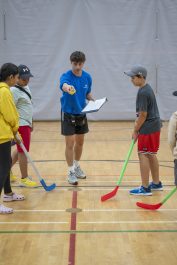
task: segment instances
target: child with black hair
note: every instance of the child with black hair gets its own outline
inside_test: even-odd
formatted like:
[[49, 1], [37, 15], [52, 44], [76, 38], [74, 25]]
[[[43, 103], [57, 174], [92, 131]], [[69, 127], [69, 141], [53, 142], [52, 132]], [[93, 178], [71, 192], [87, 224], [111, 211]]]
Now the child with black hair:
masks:
[[[23, 143], [27, 151], [29, 152], [31, 139], [31, 132], [33, 129], [33, 124], [32, 120], [33, 114], [33, 109], [32, 98], [30, 89], [28, 85], [30, 81], [30, 78], [34, 76], [31, 73], [29, 68], [25, 65], [20, 65], [18, 66], [19, 78], [16, 85], [12, 87], [11, 86], [11, 90], [17, 110], [19, 114], [19, 128], [18, 130], [23, 140]], [[38, 186], [38, 184], [34, 181], [29, 178], [28, 173], [28, 162], [26, 156], [20, 146], [17, 143], [17, 148], [12, 154], [12, 167], [17, 161], [18, 160], [21, 173], [21, 177], [20, 186], [28, 187], [33, 188]], [[11, 173], [11, 181], [13, 180], [15, 176]]]
[[[12, 95], [10, 91], [10, 87], [16, 85], [18, 78], [18, 70], [17, 66], [11, 63], [5, 63], [0, 69], [0, 195], [4, 187], [4, 192], [3, 201], [7, 202], [10, 201], [17, 201], [24, 200], [24, 196], [12, 192], [10, 181], [11, 157], [11, 143], [12, 139], [14, 139], [19, 127], [19, 118], [13, 99]], [[13, 212], [13, 209], [7, 207], [0, 203], [0, 214], [8, 214]]]

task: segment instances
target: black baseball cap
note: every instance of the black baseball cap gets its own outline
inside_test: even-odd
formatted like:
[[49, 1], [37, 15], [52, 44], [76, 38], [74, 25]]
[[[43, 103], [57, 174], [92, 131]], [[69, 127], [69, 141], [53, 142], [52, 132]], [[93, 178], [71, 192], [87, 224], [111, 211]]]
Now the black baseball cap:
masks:
[[177, 96], [177, 91], [174, 91], [172, 94], [175, 96]]
[[23, 79], [27, 79], [31, 77], [33, 77], [33, 75], [31, 73], [29, 68], [25, 65], [22, 65], [22, 64], [18, 66], [19, 76], [19, 77]]

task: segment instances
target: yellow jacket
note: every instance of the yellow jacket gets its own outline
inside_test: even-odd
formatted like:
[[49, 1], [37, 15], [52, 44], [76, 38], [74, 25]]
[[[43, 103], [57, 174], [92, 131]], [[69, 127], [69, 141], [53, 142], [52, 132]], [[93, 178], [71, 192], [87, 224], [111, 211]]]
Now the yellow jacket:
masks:
[[14, 136], [18, 130], [19, 124], [19, 116], [14, 103], [13, 98], [8, 85], [6, 83], [2, 82], [0, 82], [0, 144], [7, 142], [13, 139], [15, 137]]

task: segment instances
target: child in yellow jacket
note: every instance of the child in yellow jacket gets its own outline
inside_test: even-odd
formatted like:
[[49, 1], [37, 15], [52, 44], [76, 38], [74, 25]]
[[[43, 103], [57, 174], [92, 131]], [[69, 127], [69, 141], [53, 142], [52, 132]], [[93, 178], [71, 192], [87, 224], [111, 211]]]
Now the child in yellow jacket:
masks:
[[[15, 201], [24, 200], [24, 196], [12, 192], [10, 181], [11, 157], [11, 141], [15, 136], [18, 130], [19, 124], [19, 118], [18, 113], [14, 104], [12, 95], [10, 91], [10, 87], [16, 85], [18, 78], [18, 70], [17, 66], [11, 63], [5, 63], [0, 69], [0, 195], [4, 187], [4, 192], [3, 201]], [[5, 214], [12, 213], [13, 209], [7, 207], [0, 203], [0, 213]]]

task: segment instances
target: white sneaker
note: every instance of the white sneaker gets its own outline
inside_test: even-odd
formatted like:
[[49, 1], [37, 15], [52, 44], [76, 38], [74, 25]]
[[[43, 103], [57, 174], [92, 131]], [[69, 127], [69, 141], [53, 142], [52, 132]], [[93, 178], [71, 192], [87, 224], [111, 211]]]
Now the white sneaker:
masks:
[[3, 197], [3, 201], [7, 202], [12, 201], [21, 201], [25, 199], [24, 195], [13, 193], [12, 195], [8, 195], [4, 194]]
[[75, 167], [75, 174], [77, 178], [82, 179], [86, 179], [86, 176], [82, 169], [81, 170], [80, 166], [76, 166], [78, 167]]
[[70, 171], [68, 175], [68, 182], [73, 185], [77, 185], [78, 184], [78, 180], [75, 174], [75, 172]]
[[8, 214], [13, 213], [13, 209], [11, 208], [9, 208], [1, 204], [0, 205], [0, 214]]

